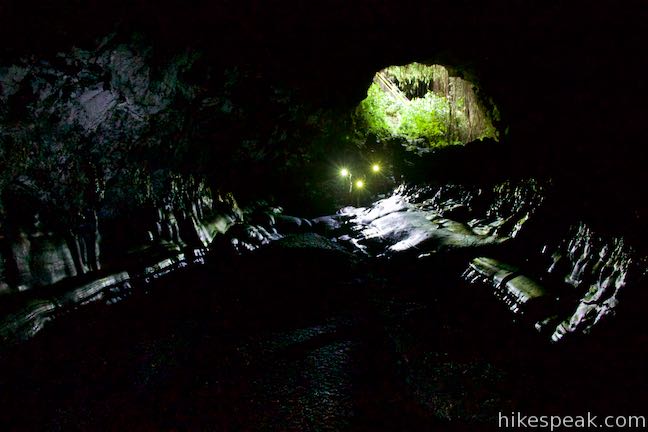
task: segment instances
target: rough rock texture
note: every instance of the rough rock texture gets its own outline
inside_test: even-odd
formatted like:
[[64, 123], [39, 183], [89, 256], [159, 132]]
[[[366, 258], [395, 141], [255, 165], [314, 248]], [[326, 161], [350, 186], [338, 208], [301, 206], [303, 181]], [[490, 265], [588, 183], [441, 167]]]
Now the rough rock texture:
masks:
[[547, 271], [552, 274], [563, 278], [569, 289], [574, 289], [567, 296], [578, 299], [575, 305], [556, 328], [551, 337], [555, 341], [569, 334], [589, 333], [596, 325], [614, 315], [620, 302], [630, 302], [642, 297], [637, 295], [637, 291], [644, 288], [648, 274], [645, 258], [643, 259], [620, 238], [597, 235], [587, 224], [579, 223], [571, 228], [568, 236], [556, 247], [546, 247], [542, 253], [551, 257], [552, 262]]
[[193, 63], [195, 55], [188, 51], [172, 55], [160, 67], [146, 43], [135, 39], [121, 41], [114, 35], [103, 40], [91, 50], [74, 49], [45, 60], [26, 56], [9, 67], [0, 67], [0, 145], [0, 157], [3, 163], [0, 185], [0, 292], [3, 296], [2, 339], [7, 342], [31, 337], [48, 321], [85, 303], [100, 301], [111, 304], [128, 296], [133, 284], [141, 287], [185, 263], [203, 261], [204, 247], [243, 216], [231, 194], [213, 192], [204, 175], [181, 173], [181, 159], [173, 158], [179, 150], [168, 143], [180, 144], [187, 134], [180, 134], [188, 101], [196, 96], [195, 87], [183, 76]]
[[573, 226], [561, 236], [560, 232], [552, 233], [551, 238], [546, 238], [540, 254], [526, 255], [526, 262], [518, 257], [515, 266], [495, 259], [483, 257], [473, 259], [463, 276], [471, 283], [479, 282], [492, 287], [495, 293], [517, 316], [522, 317], [556, 342], [567, 335], [588, 334], [601, 322], [614, 315], [622, 297], [631, 302], [642, 297], [637, 292], [646, 281], [646, 262], [634, 251], [625, 245], [622, 239], [598, 235], [586, 224], [580, 223]]
[[[95, 219], [92, 231], [78, 236], [69, 234], [66, 239], [58, 232], [43, 232], [42, 224], [36, 223], [29, 234], [21, 231], [19, 235], [0, 239], [4, 252], [1, 260], [3, 304], [0, 326], [0, 338], [5, 344], [28, 339], [41, 330], [47, 322], [87, 304], [98, 302], [113, 304], [132, 296], [133, 290], [145, 292], [152, 281], [189, 265], [204, 263], [205, 250], [217, 235], [228, 230], [242, 215], [231, 195], [213, 198], [210, 190], [200, 183], [196, 189], [180, 189], [187, 184], [179, 178], [166, 205], [141, 214], [139, 218], [129, 221], [122, 217], [109, 217], [99, 223]], [[100, 272], [101, 264], [106, 268], [123, 271], [107, 276]], [[105, 245], [110, 249], [106, 259], [100, 263], [100, 249]], [[124, 238], [123, 233], [133, 233], [132, 238]], [[102, 235], [106, 242], [100, 242]]]
[[468, 282], [486, 284], [510, 310], [514, 317], [535, 327], [556, 342], [567, 334], [587, 334], [607, 317], [614, 314], [620, 297], [639, 298], [637, 285], [645, 283], [646, 264], [637, 253], [627, 246], [622, 238], [598, 235], [585, 223], [569, 226], [554, 225], [548, 213], [545, 196], [550, 186], [530, 180], [518, 182], [504, 182], [489, 189], [454, 185], [435, 187], [398, 187], [390, 197], [378, 201], [368, 208], [346, 207], [334, 216], [314, 219], [314, 227], [358, 255], [365, 257], [402, 257], [421, 258], [442, 257], [446, 260], [456, 251], [456, 260], [471, 260], [463, 275]]
[[[14, 312], [2, 317], [0, 324], [0, 339], [4, 345], [26, 340], [32, 337], [42, 330], [45, 324], [57, 317], [68, 313], [72, 310], [93, 302], [104, 300], [109, 303], [113, 302], [115, 297], [124, 296], [130, 289], [130, 276], [125, 272], [102, 277], [87, 283], [83, 283], [71, 289], [59, 289], [49, 293], [41, 292], [35, 295], [19, 297], [12, 299]], [[8, 310], [6, 303], [2, 310]]]
[[135, 217], [129, 218], [124, 215], [115, 215], [105, 212], [96, 215], [91, 213], [88, 220], [73, 231], [62, 229], [46, 220], [43, 224], [39, 218], [39, 213], [33, 213], [34, 223], [9, 226], [6, 235], [0, 239], [2, 246], [2, 277], [4, 294], [54, 284], [64, 279], [97, 271], [104, 267], [115, 269], [126, 265], [129, 254], [144, 253], [152, 248], [163, 248], [177, 252], [186, 247], [203, 248], [209, 245], [217, 233], [226, 231], [233, 222], [242, 217], [232, 196], [214, 196], [204, 184], [199, 184], [191, 197], [181, 186], [187, 187], [183, 180], [177, 180], [165, 200], [159, 206], [149, 203], [149, 211], [142, 211]]
[[[49, 255], [28, 250], [24, 253], [24, 261], [16, 261], [33, 267], [25, 267], [23, 277], [33, 283], [29, 286], [24, 285], [19, 292], [6, 284], [4, 301], [0, 306], [0, 344], [9, 344], [30, 339], [42, 330], [47, 323], [70, 313], [86, 305], [99, 304], [111, 305], [122, 302], [135, 294], [149, 294], [158, 280], [178, 271], [210, 261], [215, 268], [228, 271], [243, 271], [240, 260], [232, 259], [244, 257], [259, 261], [253, 267], [265, 262], [266, 275], [272, 273], [278, 278], [289, 264], [294, 272], [289, 274], [288, 280], [293, 281], [297, 274], [307, 266], [311, 270], [301, 273], [303, 284], [309, 284], [308, 278], [319, 271], [324, 278], [331, 275], [330, 268], [347, 269], [349, 263], [355, 263], [354, 257], [345, 249], [328, 239], [311, 232], [291, 233], [291, 227], [311, 226], [308, 220], [281, 214], [281, 209], [261, 206], [254, 210], [240, 211], [231, 195], [213, 201], [206, 191], [202, 191], [197, 201], [193, 202], [189, 210], [180, 210], [171, 206], [146, 212], [136, 225], [137, 232], [145, 234], [129, 242], [132, 248], [126, 248], [125, 244], [109, 242], [111, 246], [120, 245], [121, 260], [109, 263], [109, 267], [118, 267], [126, 270], [107, 275], [105, 271], [91, 271], [84, 275], [75, 273], [71, 257], [67, 260], [71, 267], [71, 274], [58, 274], [55, 252], [48, 250]], [[259, 214], [271, 215], [261, 224], [250, 223]], [[59, 276], [56, 280], [41, 280], [36, 285], [35, 276]], [[287, 229], [286, 236], [278, 231], [279, 226]], [[70, 252], [64, 244], [62, 250]], [[260, 254], [271, 259], [260, 258]]]
[[46, 286], [104, 268], [114, 271], [139, 263], [148, 255], [172, 255], [184, 248], [203, 248], [242, 215], [231, 194], [214, 192], [203, 171], [191, 175], [183, 169], [189, 138], [193, 129], [189, 125], [193, 101], [201, 94], [199, 83], [188, 77], [198, 57], [191, 49], [161, 54], [140, 36], [125, 37], [111, 34], [88, 48], [74, 48], [43, 58], [24, 56], [0, 67], [0, 159], [4, 163], [0, 179], [0, 248], [0, 294]]
[[89, 275], [81, 280], [72, 280], [52, 286], [48, 286], [5, 298], [5, 302], [0, 308], [2, 315], [0, 319], [0, 344], [6, 346], [30, 339], [42, 330], [47, 323], [67, 315], [87, 305], [96, 304], [112, 305], [121, 302], [136, 293], [145, 294], [150, 290], [152, 282], [177, 270], [193, 265], [204, 264], [204, 250], [195, 250], [190, 255], [179, 253], [143, 268], [135, 270], [107, 275]]
[[507, 183], [495, 186], [491, 189], [453, 185], [438, 187], [417, 187], [401, 186], [389, 197], [374, 203], [371, 207], [363, 208], [348, 207], [341, 209], [333, 219], [339, 221], [337, 226], [329, 219], [317, 219], [317, 223], [324, 224], [331, 233], [337, 233], [339, 241], [350, 243], [359, 252], [373, 256], [388, 256], [405, 252], [421, 257], [460, 250], [474, 250], [496, 246], [516, 236], [524, 224], [543, 201], [543, 188], [532, 180], [515, 184]]

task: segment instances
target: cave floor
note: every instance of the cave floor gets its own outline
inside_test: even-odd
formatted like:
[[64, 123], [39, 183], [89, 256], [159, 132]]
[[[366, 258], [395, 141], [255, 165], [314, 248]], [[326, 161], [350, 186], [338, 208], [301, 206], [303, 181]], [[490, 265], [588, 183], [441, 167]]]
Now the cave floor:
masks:
[[[572, 378], [574, 369], [561, 363], [564, 355], [538, 357], [540, 341], [509, 322], [508, 317], [483, 306], [488, 297], [470, 293], [471, 302], [464, 300], [468, 287], [456, 286], [451, 290], [435, 290], [426, 279], [393, 279], [375, 275], [343, 281], [335, 287], [316, 287], [308, 293], [300, 283], [267, 296], [274, 280], [269, 277], [262, 298], [258, 298], [258, 288], [242, 287], [234, 279], [213, 277], [212, 269], [206, 267], [172, 275], [152, 295], [134, 298], [114, 306], [90, 306], [52, 325], [33, 340], [4, 353], [1, 361], [1, 420], [11, 430], [155, 430], [290, 431], [349, 430], [367, 431], [446, 430], [496, 430], [498, 412], [522, 411], [541, 414], [608, 407], [587, 405], [598, 398], [582, 399], [577, 395], [610, 392], [605, 380]], [[613, 404], [623, 407], [633, 397], [620, 390]], [[438, 284], [451, 283], [440, 278]]]

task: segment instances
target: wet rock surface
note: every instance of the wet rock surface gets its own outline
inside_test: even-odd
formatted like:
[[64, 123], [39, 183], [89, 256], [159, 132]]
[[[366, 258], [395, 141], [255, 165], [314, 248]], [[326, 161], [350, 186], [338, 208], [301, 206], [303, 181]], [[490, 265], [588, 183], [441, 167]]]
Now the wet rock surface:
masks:
[[[519, 191], [515, 185], [489, 203], [475, 201], [478, 191], [440, 198], [439, 191], [397, 189], [393, 195], [367, 208], [348, 208], [311, 224], [322, 233], [305, 232], [288, 216], [296, 232], [280, 233], [274, 216], [238, 222], [200, 253], [151, 262], [135, 275], [95, 281], [30, 304], [23, 325], [34, 325], [26, 343], [6, 348], [0, 356], [1, 421], [16, 429], [112, 430], [116, 429], [259, 430], [496, 430], [499, 413], [516, 411], [547, 414], [602, 413], [639, 413], [646, 399], [645, 338], [642, 332], [624, 332], [624, 347], [609, 348], [622, 327], [606, 327], [594, 337], [552, 346], [546, 330], [541, 333], [512, 323], [520, 310], [535, 318], [532, 306], [554, 293], [549, 279], [527, 277], [524, 271], [543, 267], [544, 263], [513, 265], [509, 249], [533, 230], [533, 208], [515, 205]], [[619, 241], [614, 249], [582, 226], [571, 240], [553, 242], [570, 254], [560, 273], [568, 275], [566, 282], [587, 280], [599, 285], [582, 300], [576, 292], [565, 306], [552, 309], [569, 317], [570, 305], [607, 305], [625, 288], [623, 273], [629, 258]], [[558, 252], [549, 247], [537, 259], [551, 257], [551, 271], [562, 266]], [[457, 209], [459, 199], [462, 211], [453, 213], [469, 221], [452, 221], [445, 212]], [[586, 264], [594, 250], [601, 264]], [[475, 256], [488, 250], [498, 259]], [[495, 284], [495, 292], [473, 282]], [[468, 264], [470, 272], [463, 281], [460, 275]], [[580, 293], [583, 283], [569, 285]]]
[[[496, 430], [498, 411], [525, 410], [531, 412], [569, 413], [579, 409], [598, 410], [632, 409], [645, 394], [640, 383], [645, 381], [644, 356], [627, 357], [624, 372], [608, 370], [610, 358], [591, 359], [588, 352], [554, 350], [511, 324], [507, 315], [492, 314], [497, 305], [488, 293], [475, 293], [473, 286], [457, 284], [457, 278], [426, 276], [430, 266], [421, 266], [403, 279], [403, 267], [366, 267], [354, 277], [345, 274], [325, 279], [296, 274], [290, 281], [258, 264], [258, 257], [245, 256], [241, 264], [248, 274], [224, 275], [211, 265], [178, 271], [156, 281], [149, 296], [131, 298], [111, 307], [95, 304], [55, 322], [25, 344], [3, 352], [0, 361], [2, 423], [21, 430], [143, 430], [359, 430]], [[407, 277], [420, 281], [418, 287], [408, 283]], [[21, 374], [6, 373], [20, 367]], [[250, 280], [263, 286], [250, 287]]]

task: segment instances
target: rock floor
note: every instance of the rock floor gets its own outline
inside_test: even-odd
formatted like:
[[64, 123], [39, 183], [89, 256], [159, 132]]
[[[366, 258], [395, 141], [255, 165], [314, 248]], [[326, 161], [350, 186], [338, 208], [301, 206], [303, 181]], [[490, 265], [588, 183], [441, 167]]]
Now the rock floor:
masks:
[[534, 370], [542, 366], [529, 347], [535, 343], [505, 320], [493, 320], [493, 311], [480, 306], [480, 296], [467, 303], [458, 296], [429, 295], [430, 289], [399, 289], [379, 278], [356, 280], [324, 295], [275, 295], [254, 302], [206, 268], [170, 277], [156, 294], [109, 307], [89, 307], [56, 324], [28, 343], [4, 353], [1, 360], [0, 420], [11, 430], [206, 430], [229, 431], [348, 431], [496, 430], [498, 413], [526, 409], [565, 409], [561, 397], [550, 398], [551, 389]]

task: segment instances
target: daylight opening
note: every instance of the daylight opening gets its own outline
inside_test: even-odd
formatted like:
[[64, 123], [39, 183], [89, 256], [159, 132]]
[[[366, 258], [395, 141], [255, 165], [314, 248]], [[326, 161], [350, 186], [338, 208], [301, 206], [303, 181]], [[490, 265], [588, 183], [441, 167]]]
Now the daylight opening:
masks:
[[417, 146], [432, 148], [450, 145], [459, 145], [486, 138], [498, 139], [498, 133], [492, 122], [499, 116], [495, 106], [481, 99], [478, 95], [474, 84], [460, 77], [451, 76], [448, 70], [443, 66], [413, 63], [403, 66], [390, 66], [376, 73], [367, 93], [367, 98], [362, 101], [357, 112], [360, 120], [369, 131], [382, 139], [400, 137]]

